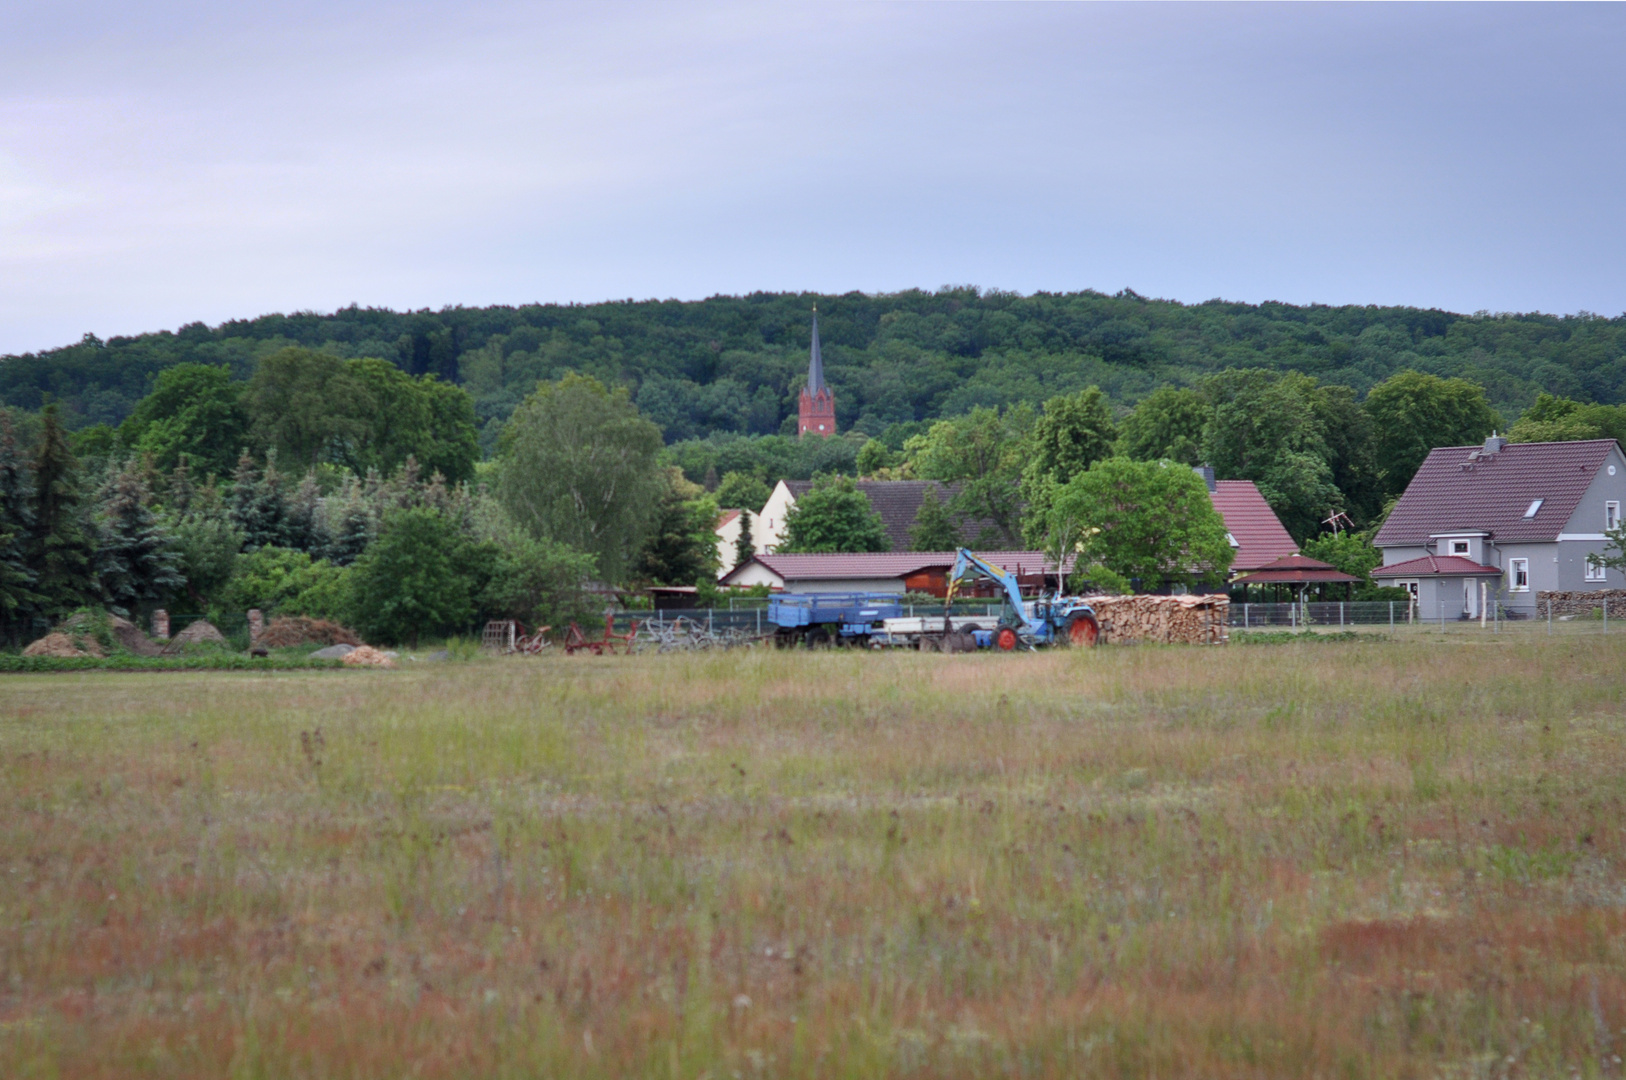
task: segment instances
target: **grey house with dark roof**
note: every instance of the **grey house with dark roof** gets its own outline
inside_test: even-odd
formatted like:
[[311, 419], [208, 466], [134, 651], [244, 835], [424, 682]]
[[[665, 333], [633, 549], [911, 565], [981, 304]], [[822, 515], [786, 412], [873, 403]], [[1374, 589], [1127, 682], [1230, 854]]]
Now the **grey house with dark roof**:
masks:
[[1482, 596], [1495, 596], [1508, 611], [1536, 615], [1538, 592], [1583, 591], [1626, 587], [1626, 578], [1618, 571], [1591, 568], [1586, 557], [1606, 551], [1605, 532], [1619, 526], [1626, 497], [1626, 457], [1614, 439], [1516, 444], [1494, 436], [1480, 446], [1439, 448], [1430, 452], [1373, 541], [1383, 551], [1384, 565], [1371, 575], [1382, 583], [1406, 587], [1417, 599], [1421, 618], [1480, 617]]

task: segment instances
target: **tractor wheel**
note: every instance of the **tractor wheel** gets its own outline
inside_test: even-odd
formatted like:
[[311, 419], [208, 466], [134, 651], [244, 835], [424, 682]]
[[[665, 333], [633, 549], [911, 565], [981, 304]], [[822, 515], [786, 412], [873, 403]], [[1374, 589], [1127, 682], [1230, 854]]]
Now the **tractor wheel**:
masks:
[[997, 630], [994, 638], [994, 642], [997, 648], [1002, 651], [1013, 651], [1017, 647], [1018, 639], [1016, 631], [1010, 627], [1002, 627]]
[[1099, 626], [1091, 615], [1081, 614], [1072, 617], [1065, 626], [1066, 641], [1069, 646], [1082, 648], [1093, 647], [1097, 642], [1099, 634]]
[[959, 633], [960, 642], [959, 647], [961, 652], [970, 653], [975, 653], [978, 647], [975, 635], [971, 630], [964, 630]]

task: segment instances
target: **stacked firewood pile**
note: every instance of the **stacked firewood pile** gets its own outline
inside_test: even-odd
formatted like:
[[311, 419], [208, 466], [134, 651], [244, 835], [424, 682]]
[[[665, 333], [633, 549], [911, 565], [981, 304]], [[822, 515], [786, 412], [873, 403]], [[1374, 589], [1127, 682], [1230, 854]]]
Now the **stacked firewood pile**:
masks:
[[1102, 643], [1122, 644], [1144, 642], [1199, 644], [1217, 644], [1227, 641], [1228, 596], [1223, 595], [1132, 595], [1128, 596], [1094, 596], [1087, 599], [1096, 612]]

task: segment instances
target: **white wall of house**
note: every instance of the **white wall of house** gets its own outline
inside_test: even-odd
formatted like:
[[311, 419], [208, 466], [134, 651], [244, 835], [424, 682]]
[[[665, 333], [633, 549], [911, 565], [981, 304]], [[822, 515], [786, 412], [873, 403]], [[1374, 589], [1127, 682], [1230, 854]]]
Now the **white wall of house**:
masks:
[[782, 542], [785, 530], [785, 518], [796, 502], [786, 483], [782, 479], [775, 486], [767, 503], [763, 506], [754, 523], [753, 532], [759, 553], [770, 554], [777, 550], [778, 544]]
[[784, 580], [778, 575], [760, 563], [754, 562], [739, 572], [729, 584], [738, 587], [748, 587], [760, 585], [765, 585], [774, 589], [782, 588], [785, 584]]

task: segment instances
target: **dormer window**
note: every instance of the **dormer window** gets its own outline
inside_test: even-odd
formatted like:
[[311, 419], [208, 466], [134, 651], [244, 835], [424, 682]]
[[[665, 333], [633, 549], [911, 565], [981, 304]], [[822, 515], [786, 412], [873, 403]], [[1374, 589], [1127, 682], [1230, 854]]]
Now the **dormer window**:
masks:
[[1544, 502], [1544, 498], [1537, 498], [1532, 501], [1523, 516], [1526, 519], [1531, 519], [1535, 517]]
[[1468, 556], [1470, 547], [1469, 541], [1465, 540], [1453, 540], [1451, 543], [1451, 554], [1455, 556]]

